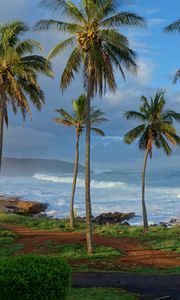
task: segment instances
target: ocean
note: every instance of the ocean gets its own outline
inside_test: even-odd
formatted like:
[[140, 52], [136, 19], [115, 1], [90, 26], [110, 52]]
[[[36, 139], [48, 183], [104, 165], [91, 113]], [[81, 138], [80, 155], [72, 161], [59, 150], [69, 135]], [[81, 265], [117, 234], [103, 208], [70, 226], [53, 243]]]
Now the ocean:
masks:
[[[92, 210], [93, 215], [95, 216], [104, 212], [136, 212], [136, 217], [129, 222], [138, 225], [142, 223], [141, 200], [141, 176], [140, 172], [103, 170], [92, 174], [91, 179], [91, 188]], [[31, 200], [45, 202], [49, 204], [47, 214], [52, 217], [61, 218], [67, 217], [69, 213], [69, 207], [71, 191], [72, 174], [35, 174], [31, 177], [26, 176], [22, 177], [0, 177], [0, 194], [21, 197], [27, 200]], [[180, 172], [176, 171], [166, 172], [161, 170], [160, 172], [148, 172], [146, 180], [146, 200], [149, 223], [156, 223], [169, 221], [172, 218], [180, 217]], [[84, 189], [84, 178], [83, 174], [79, 174], [77, 182], [77, 188], [75, 198], [75, 207], [77, 211], [77, 215], [81, 216], [85, 216]]]

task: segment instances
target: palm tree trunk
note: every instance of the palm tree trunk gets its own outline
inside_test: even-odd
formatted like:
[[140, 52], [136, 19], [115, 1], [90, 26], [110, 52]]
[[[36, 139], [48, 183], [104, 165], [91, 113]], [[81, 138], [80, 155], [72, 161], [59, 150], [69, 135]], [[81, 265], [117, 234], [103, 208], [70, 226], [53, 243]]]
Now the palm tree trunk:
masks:
[[75, 228], [75, 224], [74, 207], [74, 199], [76, 187], [77, 176], [78, 172], [79, 156], [79, 139], [80, 137], [78, 133], [76, 135], [76, 155], [74, 169], [74, 174], [72, 188], [72, 193], [70, 207], [70, 228], [73, 229]]
[[143, 167], [142, 172], [142, 208], [143, 218], [143, 222], [144, 232], [148, 232], [148, 224], [147, 213], [145, 201], [145, 177], [147, 162], [149, 151], [147, 147], [145, 154]]
[[2, 161], [3, 145], [3, 137], [4, 121], [4, 109], [6, 98], [5, 94], [3, 90], [3, 88], [0, 92], [0, 173], [1, 171], [2, 165]]
[[86, 112], [86, 150], [85, 171], [85, 194], [86, 214], [86, 239], [87, 251], [90, 256], [93, 252], [93, 239], [92, 220], [91, 199], [90, 194], [90, 144], [90, 136], [91, 132], [90, 125], [90, 115], [91, 99], [92, 95], [91, 76], [91, 68], [89, 68], [88, 75], [88, 87], [87, 91]]

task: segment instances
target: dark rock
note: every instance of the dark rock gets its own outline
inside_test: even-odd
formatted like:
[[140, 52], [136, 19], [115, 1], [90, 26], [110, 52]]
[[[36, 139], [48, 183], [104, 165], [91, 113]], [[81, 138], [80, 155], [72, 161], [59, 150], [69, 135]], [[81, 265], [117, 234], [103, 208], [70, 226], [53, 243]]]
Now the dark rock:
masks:
[[0, 211], [16, 213], [27, 215], [35, 215], [39, 214], [43, 212], [47, 209], [48, 205], [45, 203], [36, 202], [32, 201], [28, 201], [20, 199], [16, 197], [0, 196]]
[[163, 228], [168, 228], [168, 223], [164, 222], [160, 222], [160, 226], [165, 227]]
[[130, 224], [126, 221], [121, 224], [123, 225], [130, 226]]
[[151, 227], [158, 227], [158, 224], [153, 224], [151, 225], [149, 226]]
[[120, 224], [125, 221], [129, 220], [135, 217], [135, 213], [133, 212], [127, 213], [113, 212], [115, 213], [110, 212], [108, 213], [103, 213], [98, 216], [94, 218], [93, 222], [97, 223], [98, 224]]
[[170, 225], [173, 225], [180, 224], [180, 218], [172, 218], [169, 222]]

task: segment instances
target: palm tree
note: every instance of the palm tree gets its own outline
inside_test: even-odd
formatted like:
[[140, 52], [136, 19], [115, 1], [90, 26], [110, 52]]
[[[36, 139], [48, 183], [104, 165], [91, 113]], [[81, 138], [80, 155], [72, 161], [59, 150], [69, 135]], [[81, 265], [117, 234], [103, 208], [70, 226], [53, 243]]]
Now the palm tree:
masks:
[[[168, 26], [163, 29], [167, 32], [180, 32], [180, 19], [172, 23]], [[178, 69], [174, 77], [173, 83], [174, 82], [175, 84], [180, 77], [180, 69]]]
[[149, 100], [144, 96], [141, 97], [142, 104], [140, 106], [139, 111], [129, 111], [125, 113], [127, 120], [135, 119], [141, 122], [141, 124], [130, 131], [126, 134], [124, 139], [125, 143], [130, 144], [138, 139], [138, 145], [139, 149], [145, 151], [144, 162], [142, 170], [142, 205], [143, 221], [144, 231], [147, 232], [148, 230], [148, 223], [146, 206], [145, 201], [145, 176], [148, 157], [152, 158], [153, 147], [162, 148], [167, 155], [171, 155], [172, 151], [169, 145], [169, 143], [175, 146], [180, 143], [180, 137], [177, 135], [175, 127], [173, 125], [173, 120], [180, 121], [180, 114], [170, 110], [163, 110], [166, 103], [164, 96], [165, 92], [160, 91], [156, 93], [155, 97]]
[[[73, 230], [75, 226], [74, 205], [74, 200], [78, 170], [79, 160], [79, 143], [80, 137], [84, 131], [86, 114], [86, 97], [85, 95], [81, 95], [78, 99], [73, 101], [72, 103], [73, 109], [73, 113], [69, 114], [66, 110], [62, 109], [55, 110], [60, 114], [60, 117], [54, 119], [55, 122], [62, 125], [70, 127], [75, 127], [76, 131], [76, 155], [74, 167], [74, 172], [72, 188], [72, 192], [70, 206], [70, 226]], [[100, 123], [108, 120], [102, 117], [105, 114], [98, 109], [97, 111], [93, 106], [91, 109], [90, 115], [91, 129], [99, 135], [103, 136], [105, 135], [103, 131], [101, 129], [92, 127], [95, 123]]]
[[35, 55], [31, 55], [35, 49], [42, 50], [42, 46], [36, 41], [31, 39], [23, 40], [19, 39], [21, 35], [27, 32], [28, 28], [23, 22], [15, 21], [0, 26], [0, 170], [1, 168], [3, 141], [3, 132], [4, 120], [8, 125], [8, 107], [10, 104], [15, 114], [19, 108], [25, 120], [26, 113], [31, 114], [27, 96], [39, 111], [44, 101], [44, 95], [38, 83], [37, 77], [37, 73], [52, 76], [51, 68], [49, 62], [41, 56]]
[[127, 38], [117, 29], [124, 26], [140, 26], [144, 25], [144, 19], [133, 13], [125, 12], [117, 12], [116, 0], [81, 0], [79, 4], [72, 0], [41, 0], [40, 3], [47, 8], [55, 11], [66, 18], [67, 21], [62, 20], [42, 20], [37, 23], [35, 27], [36, 30], [55, 30], [59, 32], [69, 33], [69, 37], [55, 46], [50, 53], [48, 57], [50, 60], [67, 49], [71, 48], [72, 50], [64, 70], [61, 77], [61, 87], [62, 91], [67, 87], [81, 69], [83, 73], [84, 86], [87, 93], [86, 112], [86, 150], [85, 173], [85, 191], [86, 213], [86, 234], [87, 250], [90, 255], [93, 251], [92, 220], [90, 189], [90, 115], [91, 99], [97, 94], [101, 95], [106, 92], [107, 85], [110, 91], [116, 91], [116, 83], [114, 75], [114, 66], [118, 69], [123, 78], [125, 79], [124, 68], [131, 72], [135, 73], [136, 69], [136, 65], [135, 61], [136, 57], [135, 52], [129, 48], [129, 43]]

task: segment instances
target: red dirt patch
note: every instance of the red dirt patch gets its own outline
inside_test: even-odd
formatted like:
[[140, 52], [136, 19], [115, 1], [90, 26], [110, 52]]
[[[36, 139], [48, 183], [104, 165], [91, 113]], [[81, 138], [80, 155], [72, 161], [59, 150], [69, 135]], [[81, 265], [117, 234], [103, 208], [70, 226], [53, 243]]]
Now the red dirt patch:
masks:
[[[103, 237], [95, 235], [94, 240], [95, 244], [101, 245], [114, 248], [124, 252], [124, 257], [115, 258], [110, 261], [91, 261], [86, 259], [76, 260], [70, 260], [70, 264], [73, 266], [89, 265], [90, 266], [97, 266], [103, 269], [108, 265], [111, 266], [146, 266], [159, 268], [174, 267], [180, 266], [180, 256], [176, 253], [172, 252], [168, 252], [156, 250], [150, 250], [143, 248], [141, 243], [135, 239], [129, 238], [123, 238]], [[67, 232], [69, 233], [61, 232], [55, 232], [38, 230], [34, 230], [30, 228], [20, 227], [11, 225], [1, 224], [3, 227], [10, 230], [18, 235], [20, 237], [13, 243], [18, 244], [23, 244], [25, 248], [24, 247], [23, 253], [44, 254], [44, 250], [39, 249], [39, 245], [44, 242], [48, 241], [52, 241], [57, 242], [60, 244], [85, 244], [85, 235], [79, 233]]]

